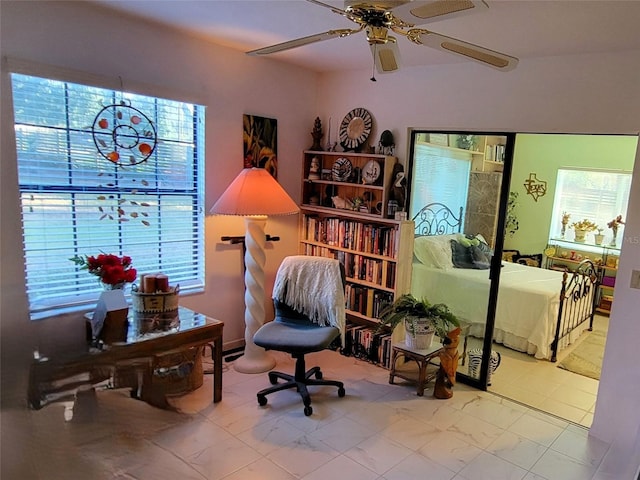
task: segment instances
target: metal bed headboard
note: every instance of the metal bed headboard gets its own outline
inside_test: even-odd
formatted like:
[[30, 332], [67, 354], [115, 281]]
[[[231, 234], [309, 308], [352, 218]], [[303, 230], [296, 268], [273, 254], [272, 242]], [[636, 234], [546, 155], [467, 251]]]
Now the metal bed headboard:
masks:
[[461, 206], [457, 215], [447, 206], [441, 203], [435, 202], [423, 207], [413, 218], [415, 225], [415, 234], [424, 236], [443, 235], [455, 233], [461, 233], [462, 227], [463, 211], [463, 207]]

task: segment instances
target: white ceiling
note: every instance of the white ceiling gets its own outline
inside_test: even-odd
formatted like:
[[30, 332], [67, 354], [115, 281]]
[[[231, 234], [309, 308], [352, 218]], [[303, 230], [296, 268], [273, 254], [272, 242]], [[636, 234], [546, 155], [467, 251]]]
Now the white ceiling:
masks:
[[[453, 37], [519, 58], [521, 62], [533, 57], [632, 50], [640, 50], [640, 0], [494, 0], [488, 0], [489, 9], [467, 16], [430, 23], [428, 28], [438, 33]], [[301, 0], [92, 0], [105, 6], [182, 29], [220, 44], [242, 51], [246, 51], [338, 28], [353, 28], [355, 24], [326, 8]], [[351, 69], [372, 68], [372, 59], [364, 31], [346, 38], [337, 38], [270, 55], [272, 58], [321, 72]], [[404, 38], [398, 38], [403, 65], [408, 66], [465, 62], [460, 57], [413, 44]], [[344, 1], [328, 0], [324, 2], [343, 9]]]

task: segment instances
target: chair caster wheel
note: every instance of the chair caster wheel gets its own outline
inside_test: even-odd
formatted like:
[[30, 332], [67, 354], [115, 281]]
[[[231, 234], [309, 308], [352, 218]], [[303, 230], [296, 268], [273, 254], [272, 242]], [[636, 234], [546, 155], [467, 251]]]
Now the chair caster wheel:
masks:
[[311, 406], [305, 406], [304, 408], [304, 412], [305, 416], [310, 416], [313, 412], [313, 410]]
[[264, 406], [267, 404], [267, 400], [266, 396], [262, 395], [258, 395], [257, 397], [258, 403], [260, 406]]
[[321, 371], [317, 371], [315, 374], [315, 378], [318, 380], [319, 380], [323, 379], [323, 375]]
[[344, 388], [339, 388], [338, 391], [338, 395], [340, 398], [344, 397], [346, 393]]

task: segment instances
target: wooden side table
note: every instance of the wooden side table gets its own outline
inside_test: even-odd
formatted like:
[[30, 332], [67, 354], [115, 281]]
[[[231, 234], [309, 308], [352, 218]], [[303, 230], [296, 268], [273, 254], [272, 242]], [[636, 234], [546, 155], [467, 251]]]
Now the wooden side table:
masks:
[[[396, 376], [417, 384], [417, 396], [423, 396], [425, 388], [429, 381], [435, 378], [437, 371], [427, 374], [427, 367], [435, 357], [437, 357], [444, 350], [443, 346], [439, 343], [424, 350], [412, 349], [403, 343], [396, 343], [392, 345], [392, 353], [389, 383], [393, 384]], [[418, 366], [418, 373], [416, 377], [415, 371], [406, 369], [398, 368], [398, 361], [401, 357], [407, 360], [412, 360], [416, 362]]]

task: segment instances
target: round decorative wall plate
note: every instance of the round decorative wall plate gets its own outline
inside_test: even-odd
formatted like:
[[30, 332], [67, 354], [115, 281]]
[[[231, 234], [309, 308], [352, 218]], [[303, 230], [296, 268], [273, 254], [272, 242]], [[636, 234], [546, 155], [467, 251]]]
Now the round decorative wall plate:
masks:
[[366, 163], [362, 169], [362, 179], [365, 184], [373, 184], [377, 181], [380, 176], [381, 170], [380, 164], [375, 160], [371, 159]]
[[343, 119], [340, 126], [339, 131], [340, 145], [346, 150], [356, 150], [364, 144], [369, 136], [372, 126], [372, 118], [369, 112], [363, 108], [356, 108], [349, 112]]
[[556, 255], [556, 248], [552, 246], [550, 246], [546, 248], [543, 253], [548, 257], [552, 257]]
[[339, 157], [334, 163], [332, 167], [332, 176], [334, 181], [344, 182], [348, 180], [352, 173], [352, 164], [349, 159], [344, 157]]

